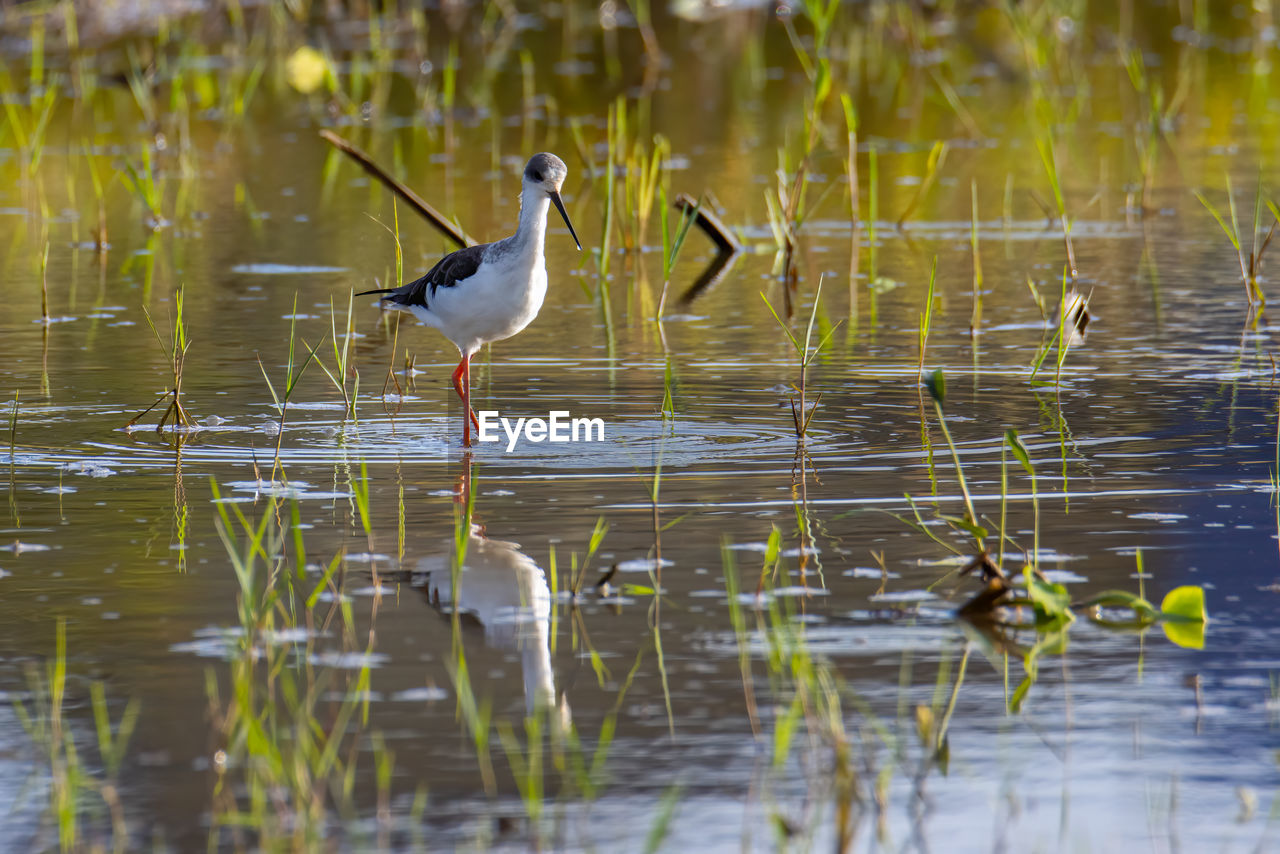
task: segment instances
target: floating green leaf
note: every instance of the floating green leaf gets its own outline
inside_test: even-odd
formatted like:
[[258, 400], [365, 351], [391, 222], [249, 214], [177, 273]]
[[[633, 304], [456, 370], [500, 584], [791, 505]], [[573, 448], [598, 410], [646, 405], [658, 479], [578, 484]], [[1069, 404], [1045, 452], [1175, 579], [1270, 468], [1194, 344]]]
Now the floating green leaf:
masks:
[[935, 369], [929, 376], [926, 381], [926, 385], [931, 396], [940, 407], [944, 404], [946, 391], [944, 374], [941, 369]]
[[1164, 621], [1162, 627], [1169, 640], [1180, 647], [1195, 649], [1204, 649], [1205, 628], [1208, 618], [1204, 602], [1204, 592], [1201, 586], [1186, 585], [1177, 587], [1169, 592], [1162, 601], [1161, 610]]
[[1162, 601], [1161, 611], [1166, 621], [1181, 622], [1196, 622], [1203, 623], [1207, 621], [1207, 613], [1205, 608], [1203, 587], [1187, 585], [1177, 587], [1169, 592]]

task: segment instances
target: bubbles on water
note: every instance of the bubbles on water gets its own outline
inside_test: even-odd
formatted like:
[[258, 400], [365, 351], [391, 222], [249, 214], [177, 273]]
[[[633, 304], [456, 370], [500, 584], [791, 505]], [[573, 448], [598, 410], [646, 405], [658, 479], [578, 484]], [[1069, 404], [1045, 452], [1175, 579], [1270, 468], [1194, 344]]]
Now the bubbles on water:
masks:
[[884, 577], [891, 579], [901, 578], [900, 573], [890, 571], [885, 573], [878, 568], [872, 567], [853, 567], [842, 572], [842, 575], [849, 577], [874, 579], [878, 580]]
[[433, 702], [446, 700], [451, 695], [445, 690], [435, 686], [425, 686], [398, 691], [390, 698], [394, 701], [409, 702]]
[[312, 655], [309, 659], [311, 663], [317, 666], [330, 667], [337, 669], [351, 669], [376, 668], [390, 660], [390, 656], [382, 653], [349, 652], [335, 651], [325, 651]]
[[877, 594], [868, 597], [870, 601], [890, 603], [910, 603], [931, 601], [939, 598], [936, 594], [927, 590], [919, 589], [915, 590], [896, 591]]
[[356, 553], [348, 554], [345, 559], [349, 563], [363, 563], [384, 562], [392, 560], [389, 555], [377, 553], [369, 553]]
[[621, 572], [643, 572], [656, 571], [663, 567], [673, 566], [674, 562], [665, 558], [657, 560], [646, 558], [634, 558], [617, 563], [617, 570]]
[[17, 555], [30, 552], [39, 552], [48, 551], [52, 548], [47, 544], [30, 543], [26, 543], [16, 540], [8, 545], [0, 545], [0, 551], [7, 551]]
[[95, 478], [114, 476], [117, 472], [106, 466], [90, 460], [68, 462], [58, 467], [64, 472], [83, 475]]

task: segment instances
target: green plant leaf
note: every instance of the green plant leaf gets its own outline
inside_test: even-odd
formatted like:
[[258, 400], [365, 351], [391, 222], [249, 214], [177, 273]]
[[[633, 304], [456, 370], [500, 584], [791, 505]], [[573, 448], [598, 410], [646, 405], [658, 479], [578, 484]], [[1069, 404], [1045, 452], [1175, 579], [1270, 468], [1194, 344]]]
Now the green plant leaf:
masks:
[[1205, 631], [1208, 617], [1204, 602], [1204, 591], [1202, 587], [1193, 585], [1184, 585], [1173, 589], [1162, 599], [1161, 608], [1163, 620], [1162, 628], [1170, 641], [1183, 648], [1204, 649]]
[[1228, 238], [1235, 249], [1239, 252], [1240, 246], [1238, 230], [1228, 226], [1215, 206], [1201, 193], [1197, 189], [1192, 193], [1210, 213]]
[[1028, 473], [1035, 474], [1029, 456], [1016, 431], [1011, 428], [1006, 431], [1005, 438], [1009, 446], [1011, 451], [1015, 457]]
[[965, 518], [939, 514], [939, 518], [977, 538], [984, 538], [988, 536], [990, 532], [983, 526], [976, 524]]
[[794, 334], [778, 314], [764, 293], [760, 292], [761, 297], [777, 323], [788, 337], [795, 350], [803, 355], [803, 350], [800, 343]]
[[1070, 606], [1070, 595], [1064, 585], [1042, 581], [1034, 575], [1030, 567], [1024, 567], [1023, 572], [1027, 587], [1028, 594], [1034, 604], [1039, 620], [1070, 622], [1074, 619]]
[[941, 369], [937, 369], [930, 373], [926, 381], [926, 386], [933, 400], [940, 406], [944, 405], [946, 390], [945, 377]]
[[1035, 679], [1035, 675], [1029, 670], [1009, 698], [1008, 708], [1011, 713], [1018, 713], [1021, 709], [1022, 703]]
[[1190, 622], [1205, 623], [1208, 619], [1204, 601], [1204, 591], [1201, 586], [1185, 585], [1172, 589], [1163, 599], [1161, 605], [1161, 612], [1166, 621], [1173, 622]]

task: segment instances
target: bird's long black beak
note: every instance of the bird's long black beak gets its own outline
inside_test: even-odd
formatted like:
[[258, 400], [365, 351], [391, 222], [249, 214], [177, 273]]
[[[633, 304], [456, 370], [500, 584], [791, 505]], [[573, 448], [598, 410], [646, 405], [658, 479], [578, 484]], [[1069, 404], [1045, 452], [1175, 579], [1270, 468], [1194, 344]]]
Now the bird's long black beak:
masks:
[[551, 200], [562, 217], [579, 250], [583, 249], [570, 221], [559, 192], [553, 190], [549, 192]]

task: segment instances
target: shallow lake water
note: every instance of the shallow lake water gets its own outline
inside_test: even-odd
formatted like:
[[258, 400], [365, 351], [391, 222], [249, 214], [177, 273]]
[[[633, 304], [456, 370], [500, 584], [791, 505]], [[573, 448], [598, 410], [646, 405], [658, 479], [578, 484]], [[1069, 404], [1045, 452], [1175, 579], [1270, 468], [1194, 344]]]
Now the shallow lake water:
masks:
[[[1172, 91], [1187, 66], [1188, 93], [1166, 129], [1146, 213], [1133, 209], [1135, 97], [1113, 54], [1063, 45], [1062, 76], [1097, 87], [1074, 123], [1055, 122], [1081, 292], [1089, 297], [1088, 337], [1032, 374], [1031, 362], [1052, 331], [1067, 255], [1029, 122], [1026, 72], [995, 60], [940, 65], [966, 105], [962, 122], [923, 64], [843, 76], [859, 110], [861, 229], [851, 228], [843, 119], [833, 105], [813, 161], [790, 298], [769, 223], [779, 148], [799, 141], [808, 85], [777, 16], [747, 9], [710, 24], [659, 16], [665, 59], [648, 91], [634, 23], [602, 33], [556, 6], [513, 27], [517, 48], [479, 71], [461, 38], [459, 106], [424, 108], [450, 52], [443, 24], [418, 55], [406, 35], [354, 104], [295, 93], [282, 66], [307, 31], [273, 48], [243, 117], [215, 106], [174, 117], [166, 75], [190, 65], [232, 88], [254, 64], [237, 53], [171, 52], [149, 81], [163, 105], [149, 124], [127, 84], [60, 96], [37, 167], [11, 133], [0, 138], [0, 245], [5, 246], [0, 336], [7, 516], [0, 537], [0, 783], [15, 795], [0, 833], [4, 848], [59, 847], [47, 805], [59, 771], [22, 717], [49, 712], [42, 686], [62, 620], [67, 674], [61, 722], [94, 780], [110, 780], [129, 847], [302, 847], [310, 822], [332, 847], [775, 848], [926, 850], [1266, 850], [1272, 845], [1278, 715], [1275, 328], [1247, 302], [1235, 250], [1191, 190], [1202, 188], [1224, 212], [1229, 173], [1247, 230], [1259, 168], [1271, 179], [1274, 102], [1246, 31], [1191, 49], [1173, 11], [1152, 10], [1147, 65]], [[602, 442], [460, 445], [461, 413], [449, 384], [457, 353], [436, 331], [355, 298], [350, 343], [356, 417], [317, 363], [307, 364], [278, 430], [293, 328], [295, 371], [309, 345], [332, 372], [350, 294], [394, 277], [396, 215], [408, 278], [452, 247], [316, 135], [327, 126], [352, 139], [483, 241], [514, 229], [520, 165], [535, 150], [556, 150], [571, 168], [564, 195], [584, 252], [553, 217], [547, 238], [548, 300], [533, 325], [475, 358], [473, 404], [518, 418], [559, 411], [604, 421]], [[935, 258], [938, 276], [923, 369], [946, 372], [945, 418], [978, 514], [1010, 541], [989, 546], [1012, 576], [1031, 558], [1076, 601], [1116, 588], [1159, 600], [1178, 585], [1202, 585], [1210, 616], [1201, 650], [1174, 644], [1159, 625], [1136, 632], [1078, 619], [1043, 654], [1019, 709], [1009, 707], [1039, 636], [1033, 626], [985, 634], [955, 613], [981, 586], [955, 573], [964, 563], [917, 526], [964, 551], [967, 542], [940, 519], [964, 514], [963, 489], [921, 375], [918, 330]], [[639, 254], [612, 241], [608, 274], [600, 274], [607, 120], [615, 95], [643, 105], [643, 138], [666, 135], [671, 192], [709, 193], [749, 247], [711, 288], [685, 304], [676, 299], [715, 255], [696, 229], [678, 259], [659, 336], [662, 246], [656, 211]], [[806, 395], [822, 395], [804, 443], [796, 441], [790, 402], [800, 360], [764, 303], [796, 302], [791, 325], [801, 335], [822, 281], [814, 340], [838, 326], [807, 372]], [[109, 176], [140, 159], [151, 148], [169, 222], [157, 230], [122, 172], [104, 192], [109, 249], [97, 252], [90, 159]], [[196, 429], [154, 431], [165, 404], [125, 429], [171, 382], [167, 350], [180, 286], [188, 341], [182, 392]], [[306, 759], [315, 792], [299, 797], [297, 774], [260, 768], [339, 722], [332, 755]], [[122, 839], [99, 783], [81, 788], [80, 842]], [[119, 722], [135, 700], [138, 719], [116, 770], [101, 758], [94, 708]], [[847, 51], [892, 29], [870, 3], [841, 19]], [[937, 140], [949, 142], [945, 165], [904, 227], [898, 227]], [[982, 319], [971, 336], [974, 234], [982, 257]], [[1004, 443], [1007, 429], [1020, 434], [1036, 471], [1034, 484]], [[268, 584], [280, 594], [256, 625], [244, 612]], [[775, 530], [780, 556], [764, 595], [755, 594]], [[235, 514], [268, 532], [257, 555]], [[340, 67], [344, 87], [365, 55], [353, 47]], [[873, 149], [878, 216], [868, 228]], [[943, 751], [924, 744], [945, 714]], [[587, 556], [584, 596], [567, 592]], [[257, 567], [246, 596], [236, 561]], [[455, 497], [470, 475], [471, 517]], [[256, 709], [261, 732], [230, 711]], [[615, 78], [607, 45], [623, 39]], [[1095, 13], [1079, 25], [1111, 32]], [[522, 107], [523, 80], [540, 94]]]

